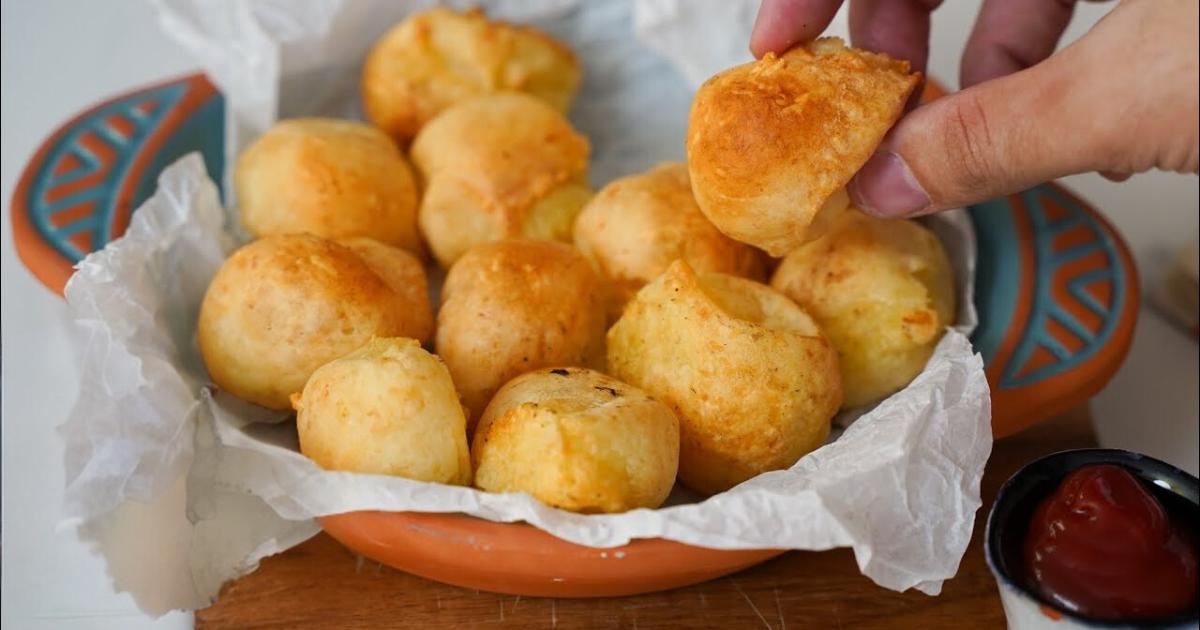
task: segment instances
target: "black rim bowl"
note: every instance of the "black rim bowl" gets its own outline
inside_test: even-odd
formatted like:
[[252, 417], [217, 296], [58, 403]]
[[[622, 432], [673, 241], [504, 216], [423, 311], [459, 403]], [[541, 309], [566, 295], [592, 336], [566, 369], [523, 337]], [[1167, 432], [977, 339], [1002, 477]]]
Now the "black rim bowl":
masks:
[[1100, 628], [1135, 627], [1142, 628], [1171, 628], [1196, 624], [1200, 617], [1196, 608], [1168, 618], [1127, 620], [1103, 620], [1086, 617], [1063, 609], [1026, 587], [1019, 570], [1022, 544], [1033, 512], [1039, 501], [1056, 489], [1066, 475], [1083, 466], [1095, 464], [1115, 464], [1123, 467], [1147, 484], [1168, 511], [1196, 531], [1197, 515], [1200, 511], [1200, 483], [1196, 477], [1171, 465], [1144, 455], [1117, 449], [1082, 449], [1058, 452], [1029, 463], [1014, 474], [999, 490], [988, 517], [985, 533], [985, 552], [987, 563], [999, 580], [1033, 600], [1083, 624]]

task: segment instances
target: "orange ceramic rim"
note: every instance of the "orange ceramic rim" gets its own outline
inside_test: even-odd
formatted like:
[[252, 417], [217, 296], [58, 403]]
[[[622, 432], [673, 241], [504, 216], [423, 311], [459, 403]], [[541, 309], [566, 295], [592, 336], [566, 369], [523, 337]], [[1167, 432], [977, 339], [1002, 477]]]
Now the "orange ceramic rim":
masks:
[[722, 550], [698, 547], [663, 539], [639, 539], [615, 548], [594, 548], [568, 542], [525, 523], [498, 523], [460, 514], [362, 511], [318, 518], [323, 529], [347, 547], [373, 559], [406, 572], [453, 585], [515, 595], [555, 597], [598, 597], [630, 595], [679, 587], [702, 582], [747, 568], [786, 552], [782, 549], [750, 550]]

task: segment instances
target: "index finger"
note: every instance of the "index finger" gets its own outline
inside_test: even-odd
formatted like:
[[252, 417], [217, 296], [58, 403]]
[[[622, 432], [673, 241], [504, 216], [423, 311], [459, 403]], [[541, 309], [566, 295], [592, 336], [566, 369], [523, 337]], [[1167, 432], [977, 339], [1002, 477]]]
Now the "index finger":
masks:
[[1060, 38], [1070, 22], [1076, 0], [1060, 0], [1053, 2], [1041, 0], [984, 0], [976, 23], [965, 49], [960, 70], [960, 83], [963, 88], [1024, 69], [1044, 60], [1053, 53]]
[[797, 43], [813, 39], [820, 35], [830, 23], [842, 3], [842, 0], [763, 0], [760, 6], [751, 36], [750, 48], [755, 57], [761, 57], [769, 52], [781, 54]]
[[853, 0], [850, 5], [849, 20], [851, 39], [854, 46], [875, 52], [885, 53], [894, 58], [909, 61], [913, 70], [925, 73], [928, 58], [931, 22], [931, 13], [941, 4], [943, 0]]

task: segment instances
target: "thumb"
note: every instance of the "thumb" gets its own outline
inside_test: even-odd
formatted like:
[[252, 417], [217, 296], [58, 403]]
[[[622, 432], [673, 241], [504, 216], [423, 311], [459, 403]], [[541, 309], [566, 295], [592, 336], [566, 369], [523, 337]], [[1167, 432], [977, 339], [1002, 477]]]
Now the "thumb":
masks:
[[1020, 72], [986, 82], [926, 104], [903, 117], [847, 187], [855, 204], [865, 212], [884, 217], [914, 216], [987, 200], [1071, 173], [1105, 168], [1100, 161], [1104, 130], [1091, 113], [1097, 104], [1080, 101], [1068, 61], [1053, 58]]

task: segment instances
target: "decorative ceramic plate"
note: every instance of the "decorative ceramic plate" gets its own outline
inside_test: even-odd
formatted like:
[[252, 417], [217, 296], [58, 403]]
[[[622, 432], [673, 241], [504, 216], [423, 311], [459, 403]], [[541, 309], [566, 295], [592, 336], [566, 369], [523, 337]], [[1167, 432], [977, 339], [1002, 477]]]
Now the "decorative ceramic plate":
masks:
[[[984, 358], [993, 404], [993, 430], [996, 437], [1012, 434], [1086, 401], [1112, 377], [1129, 348], [1140, 300], [1137, 273], [1126, 244], [1102, 215], [1058, 184], [1050, 183], [968, 208], [978, 241], [975, 299], [980, 321], [971, 341]], [[11, 205], [15, 248], [24, 263], [46, 287], [60, 294], [77, 261], [123, 234], [133, 209], [153, 193], [158, 173], [187, 152], [200, 151], [212, 178], [220, 182], [224, 164], [224, 99], [202, 75], [193, 75], [136, 90], [91, 107], [50, 134], [24, 169]], [[353, 550], [402, 570], [455, 585], [513, 594], [564, 597], [627, 595], [683, 586], [737, 571], [779, 554], [782, 550], [713, 550], [660, 539], [638, 540], [619, 548], [597, 549], [572, 544], [525, 524], [495, 523], [462, 515], [360, 512], [321, 518], [323, 529]]]

